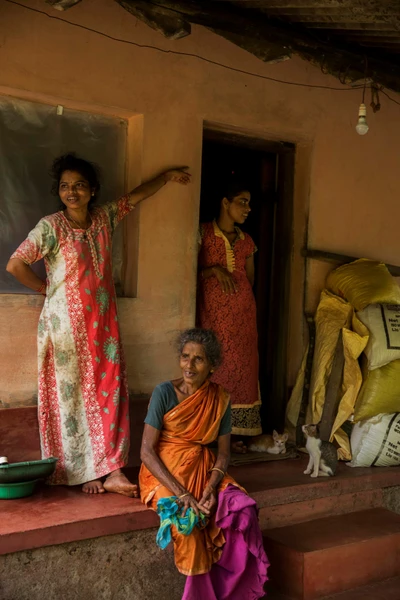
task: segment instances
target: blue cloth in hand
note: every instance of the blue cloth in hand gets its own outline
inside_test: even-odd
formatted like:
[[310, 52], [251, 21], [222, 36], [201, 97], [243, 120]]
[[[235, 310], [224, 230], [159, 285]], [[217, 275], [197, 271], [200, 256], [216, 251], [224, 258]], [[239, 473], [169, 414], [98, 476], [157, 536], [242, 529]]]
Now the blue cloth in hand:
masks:
[[177, 502], [177, 495], [160, 499], [157, 503], [156, 511], [160, 518], [160, 526], [157, 533], [156, 542], [160, 548], [165, 549], [172, 540], [171, 529], [171, 525], [174, 525], [179, 533], [183, 535], [188, 535], [193, 531], [194, 527], [205, 520], [204, 514], [200, 513], [200, 519], [190, 506], [187, 510], [185, 516], [182, 516], [181, 511], [182, 511]]

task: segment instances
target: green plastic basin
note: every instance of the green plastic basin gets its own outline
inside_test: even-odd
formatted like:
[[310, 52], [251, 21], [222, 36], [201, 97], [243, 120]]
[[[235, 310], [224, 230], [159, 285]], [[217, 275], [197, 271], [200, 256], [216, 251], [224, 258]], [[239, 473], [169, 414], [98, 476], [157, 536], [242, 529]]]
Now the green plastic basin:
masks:
[[27, 481], [19, 483], [12, 483], [0, 484], [0, 499], [16, 499], [26, 497], [32, 495], [34, 491], [36, 484], [39, 480], [35, 480], [31, 481]]
[[54, 472], [57, 460], [57, 458], [50, 458], [41, 460], [8, 464], [6, 465], [0, 465], [0, 484], [31, 482], [35, 480], [49, 477]]

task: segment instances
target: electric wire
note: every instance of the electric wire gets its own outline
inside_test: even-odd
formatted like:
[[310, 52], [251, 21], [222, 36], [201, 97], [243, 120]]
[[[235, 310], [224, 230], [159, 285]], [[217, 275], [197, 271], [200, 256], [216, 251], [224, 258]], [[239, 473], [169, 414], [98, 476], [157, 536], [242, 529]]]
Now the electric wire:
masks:
[[[220, 67], [227, 70], [280, 84], [298, 87], [336, 91], [353, 91], [363, 89], [363, 97], [365, 94], [365, 84], [346, 87], [338, 87], [312, 84], [290, 81], [279, 79], [227, 65], [194, 53], [177, 51], [175, 50], [161, 48], [150, 44], [144, 44], [116, 37], [101, 31], [76, 23], [70, 21], [55, 15], [51, 15], [44, 11], [34, 8], [13, 0], [2, 0], [22, 8], [39, 14], [51, 19], [59, 21], [71, 26], [85, 30], [117, 42], [135, 46], [139, 48], [153, 50], [165, 54], [169, 54], [197, 59], [212, 65]], [[400, 103], [381, 89], [381, 93], [385, 95], [388, 99], [396, 104], [400, 105]]]

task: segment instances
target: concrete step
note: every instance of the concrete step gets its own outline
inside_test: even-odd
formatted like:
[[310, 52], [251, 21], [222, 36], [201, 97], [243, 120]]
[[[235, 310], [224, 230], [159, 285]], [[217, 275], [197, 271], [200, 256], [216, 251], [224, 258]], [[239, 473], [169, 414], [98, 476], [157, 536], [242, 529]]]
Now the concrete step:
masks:
[[271, 564], [269, 573], [271, 584], [292, 600], [315, 600], [396, 577], [400, 572], [400, 515], [382, 508], [376, 508], [337, 516], [331, 516], [293, 525], [271, 529], [264, 531], [264, 545]]
[[350, 493], [323, 497], [303, 501], [287, 503], [269, 507], [263, 506], [260, 510], [259, 519], [262, 530], [288, 526], [321, 518], [337, 515], [341, 515], [357, 511], [383, 507], [385, 494], [384, 488], [379, 488], [363, 491], [358, 491]]
[[340, 595], [331, 596], [323, 600], [400, 600], [400, 576], [392, 579], [376, 583], [370, 586], [359, 588], [339, 594]]
[[[362, 587], [324, 598], [322, 600], [400, 600], [400, 576], [392, 579], [387, 580], [370, 585]], [[291, 600], [291, 598], [275, 590], [268, 590], [264, 600]]]
[[382, 468], [350, 468], [341, 462], [335, 477], [314, 479], [303, 474], [308, 460], [305, 455], [298, 459], [265, 463], [255, 463], [238, 467], [229, 467], [229, 473], [245, 487], [258, 504], [260, 525], [263, 530], [291, 525], [315, 519], [357, 511], [381, 507], [391, 508], [391, 504], [388, 500], [392, 489], [400, 486], [400, 467]]

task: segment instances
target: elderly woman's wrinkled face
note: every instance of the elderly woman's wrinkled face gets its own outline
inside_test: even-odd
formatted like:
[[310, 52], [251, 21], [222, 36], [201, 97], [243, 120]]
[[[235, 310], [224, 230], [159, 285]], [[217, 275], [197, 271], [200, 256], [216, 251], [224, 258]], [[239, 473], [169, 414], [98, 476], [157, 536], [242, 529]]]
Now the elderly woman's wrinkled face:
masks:
[[189, 341], [184, 347], [180, 356], [180, 368], [181, 368], [184, 381], [192, 386], [200, 387], [207, 378], [212, 368], [210, 363], [207, 358], [203, 345]]

